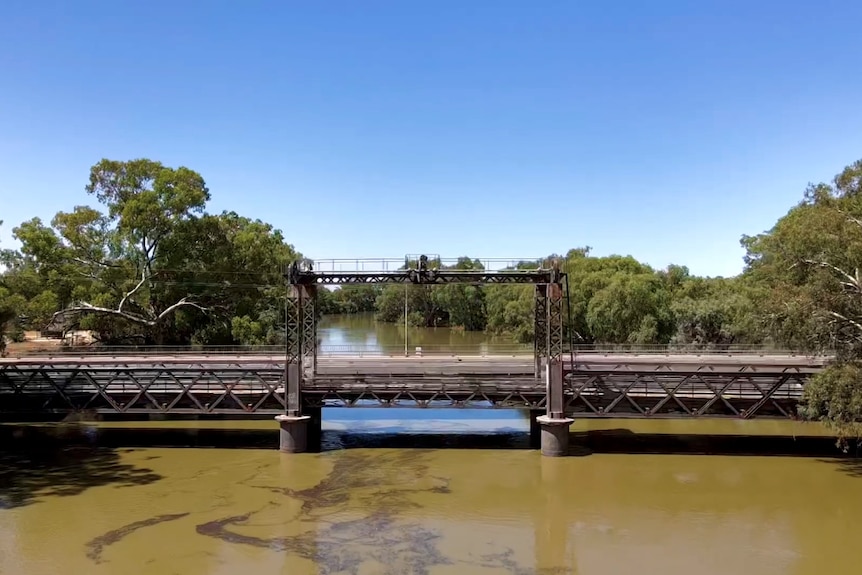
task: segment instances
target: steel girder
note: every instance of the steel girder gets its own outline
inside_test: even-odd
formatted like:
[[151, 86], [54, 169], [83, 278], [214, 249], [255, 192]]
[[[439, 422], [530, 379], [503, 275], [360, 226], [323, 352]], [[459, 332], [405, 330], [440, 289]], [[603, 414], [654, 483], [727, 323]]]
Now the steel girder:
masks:
[[560, 282], [561, 273], [557, 263], [551, 268], [529, 269], [483, 270], [441, 269], [435, 268], [433, 261], [429, 267], [428, 256], [419, 256], [418, 261], [401, 269], [390, 271], [314, 271], [311, 262], [294, 262], [290, 264], [285, 275], [289, 285], [338, 285], [361, 284], [412, 284], [435, 285], [458, 284], [546, 284]]
[[288, 275], [288, 281], [295, 285], [336, 285], [367, 284], [409, 284], [432, 285], [465, 284], [477, 285], [486, 284], [549, 284], [552, 280], [552, 270], [516, 270], [494, 271], [458, 270], [429, 270], [421, 271], [408, 269], [388, 272], [330, 272], [296, 271]]

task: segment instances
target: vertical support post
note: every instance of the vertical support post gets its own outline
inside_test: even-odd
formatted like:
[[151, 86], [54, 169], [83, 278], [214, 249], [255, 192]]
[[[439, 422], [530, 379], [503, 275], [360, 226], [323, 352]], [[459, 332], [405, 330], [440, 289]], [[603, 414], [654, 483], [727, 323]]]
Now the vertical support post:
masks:
[[[301, 395], [304, 366], [304, 344], [306, 309], [309, 305], [303, 300], [311, 299], [310, 306], [313, 314], [315, 310], [313, 297], [309, 299], [306, 287], [290, 281], [288, 287], [285, 304], [285, 367], [284, 382], [286, 398], [286, 413], [275, 417], [280, 426], [279, 439], [279, 450], [286, 453], [304, 453], [308, 447], [308, 428], [310, 417], [302, 415], [302, 402]], [[316, 355], [316, 333], [312, 333], [314, 338], [311, 348]], [[295, 277], [296, 264], [292, 264], [291, 277]], [[316, 324], [312, 323], [311, 328], [313, 332]]]
[[535, 377], [540, 380], [544, 375], [544, 361], [547, 355], [547, 343], [548, 313], [547, 304], [548, 306], [547, 292], [548, 286], [544, 284], [536, 285], [535, 299], [534, 322], [534, 348], [535, 370]]
[[286, 300], [285, 310], [286, 314], [286, 339], [285, 376], [286, 408], [286, 415], [296, 417], [301, 415], [301, 392], [303, 353], [303, 286], [289, 285]]
[[405, 283], [404, 304], [404, 353], [405, 357], [409, 357], [408, 338], [409, 329], [408, 320], [408, 284]]
[[563, 392], [563, 366], [562, 361], [563, 357], [562, 284], [554, 282], [547, 286], [547, 306], [546, 343], [548, 387], [547, 415], [558, 419], [564, 417]]
[[317, 361], [318, 357], [317, 342], [317, 286], [311, 285], [300, 287], [303, 290], [301, 294], [302, 316], [302, 337], [301, 341], [302, 347], [302, 374], [306, 369], [310, 368], [312, 376], [317, 375]]
[[560, 270], [557, 263], [551, 273], [551, 280], [546, 287], [546, 345], [545, 350], [547, 357], [545, 368], [546, 388], [546, 414], [537, 418], [541, 431], [541, 453], [547, 456], [562, 456], [568, 452], [569, 428], [573, 420], [565, 417], [564, 396], [563, 361], [563, 294]]

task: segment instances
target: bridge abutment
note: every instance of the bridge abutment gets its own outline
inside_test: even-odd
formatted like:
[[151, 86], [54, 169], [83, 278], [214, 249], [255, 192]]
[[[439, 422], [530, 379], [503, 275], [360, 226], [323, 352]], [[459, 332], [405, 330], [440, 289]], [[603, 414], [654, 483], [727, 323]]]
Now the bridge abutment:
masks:
[[[569, 427], [575, 420], [568, 418], [553, 418], [545, 415], [534, 418], [539, 429], [541, 454], [544, 456], [558, 457], [567, 455], [569, 443]], [[531, 443], [533, 440], [533, 426], [531, 423]]]

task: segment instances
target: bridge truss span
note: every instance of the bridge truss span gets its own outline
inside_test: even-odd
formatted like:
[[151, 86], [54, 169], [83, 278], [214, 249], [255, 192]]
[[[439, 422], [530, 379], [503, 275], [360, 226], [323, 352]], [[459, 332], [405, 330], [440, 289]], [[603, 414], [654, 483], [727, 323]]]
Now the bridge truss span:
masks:
[[[37, 358], [0, 361], [0, 412], [22, 414], [85, 412], [142, 414], [284, 414], [287, 402], [283, 377], [286, 360], [279, 356], [143, 357]], [[817, 358], [769, 357], [613, 356], [583, 356], [562, 365], [563, 379], [562, 408], [565, 414], [580, 417], [682, 417], [727, 416], [742, 418], [761, 416], [793, 417], [806, 379], [823, 367], [824, 360]], [[302, 407], [526, 408], [547, 411], [547, 382], [534, 376], [531, 357], [461, 357], [454, 359], [442, 357], [379, 358], [359, 357], [320, 358], [315, 368], [307, 361], [303, 367]]]
[[823, 368], [823, 360], [816, 358], [763, 358], [729, 361], [724, 358], [701, 358], [699, 364], [686, 357], [668, 357], [651, 361], [635, 358], [628, 361], [602, 361], [601, 357], [577, 363], [566, 374], [566, 411], [576, 417], [647, 417], [660, 416], [693, 417], [716, 415], [750, 418], [756, 415], [796, 418], [796, 406], [802, 397], [804, 386], [808, 379]]
[[146, 415], [153, 414], [216, 414], [283, 413], [286, 406], [283, 381], [283, 360], [278, 364], [256, 357], [239, 359], [225, 358], [84, 358], [0, 363], [0, 411], [24, 414], [84, 412]]

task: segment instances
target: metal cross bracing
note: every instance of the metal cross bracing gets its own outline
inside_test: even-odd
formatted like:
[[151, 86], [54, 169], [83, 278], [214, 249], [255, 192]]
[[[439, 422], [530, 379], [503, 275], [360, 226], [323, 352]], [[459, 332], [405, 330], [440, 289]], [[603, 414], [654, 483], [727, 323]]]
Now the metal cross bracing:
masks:
[[[116, 360], [108, 357], [3, 361], [0, 365], [0, 412], [19, 414], [86, 412], [141, 414], [282, 414], [288, 409], [283, 383], [285, 359], [274, 356], [220, 357]], [[576, 364], [563, 363], [563, 413], [580, 417], [681, 417], [726, 416], [749, 418], [756, 415], [793, 417], [806, 380], [822, 368], [822, 361], [803, 358], [737, 359], [672, 356], [659, 357], [581, 356]], [[545, 383], [535, 381], [531, 359], [493, 363], [480, 358], [464, 359], [462, 368], [431, 359], [417, 368], [411, 367], [413, 361], [357, 359], [349, 361], [329, 359], [321, 364], [319, 376], [304, 382], [300, 407], [452, 407], [471, 408], [516, 407], [548, 410], [548, 399]]]
[[368, 270], [356, 260], [355, 269], [346, 270], [334, 265], [329, 269], [315, 269], [316, 263], [306, 260], [291, 263], [285, 274], [288, 285], [286, 309], [286, 359], [284, 378], [287, 397], [286, 416], [301, 416], [302, 393], [314, 393], [311, 389], [318, 383], [316, 317], [316, 289], [322, 285], [408, 284], [430, 286], [456, 284], [480, 285], [485, 284], [527, 284], [536, 286], [534, 339], [534, 364], [530, 380], [524, 382], [531, 390], [538, 389], [541, 381], [545, 381], [544, 392], [547, 397], [547, 414], [553, 418], [563, 418], [564, 390], [562, 365], [563, 355], [563, 282], [567, 281], [566, 274], [562, 272], [558, 261], [552, 261], [548, 267], [540, 266], [534, 269], [521, 269], [510, 262], [505, 269], [459, 269], [457, 265], [447, 267], [438, 256], [405, 256], [404, 265], [396, 269], [387, 269], [387, 260], [368, 260], [372, 263], [382, 262], [381, 269]]
[[547, 286], [547, 309], [546, 336], [547, 340], [546, 355], [547, 415], [555, 419], [561, 419], [565, 416], [564, 395], [563, 342], [563, 331], [562, 312], [563, 306], [562, 287], [560, 283], [552, 283]]
[[648, 363], [643, 360], [605, 362], [598, 358], [578, 363], [566, 373], [567, 385], [566, 412], [577, 417], [648, 417], [675, 416], [690, 417], [720, 415], [750, 418], [756, 415], [796, 417], [796, 406], [801, 398], [806, 380], [824, 367], [820, 361], [783, 362], [735, 364], [727, 362], [696, 363], [691, 361], [679, 362], [669, 358]]
[[82, 412], [142, 414], [162, 413], [185, 414], [215, 414], [264, 412], [283, 413], [287, 408], [282, 380], [285, 362], [260, 361], [256, 358], [245, 358], [242, 362], [225, 359], [205, 359], [189, 360], [181, 358], [120, 362], [105, 358], [9, 362], [0, 364], [0, 412], [27, 414]]
[[537, 285], [534, 306], [534, 344], [535, 376], [538, 380], [542, 377], [544, 368], [543, 360], [547, 356], [548, 332], [547, 328], [548, 316], [547, 293], [547, 285]]

